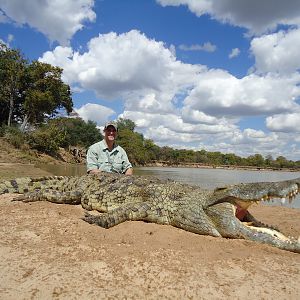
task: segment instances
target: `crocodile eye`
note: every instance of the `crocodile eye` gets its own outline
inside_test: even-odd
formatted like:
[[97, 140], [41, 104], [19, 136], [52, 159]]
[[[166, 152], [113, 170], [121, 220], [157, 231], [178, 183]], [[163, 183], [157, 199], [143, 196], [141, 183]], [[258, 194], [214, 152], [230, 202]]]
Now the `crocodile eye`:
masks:
[[225, 190], [229, 187], [223, 186], [225, 187], [218, 187], [214, 190], [216, 191], [220, 191]]

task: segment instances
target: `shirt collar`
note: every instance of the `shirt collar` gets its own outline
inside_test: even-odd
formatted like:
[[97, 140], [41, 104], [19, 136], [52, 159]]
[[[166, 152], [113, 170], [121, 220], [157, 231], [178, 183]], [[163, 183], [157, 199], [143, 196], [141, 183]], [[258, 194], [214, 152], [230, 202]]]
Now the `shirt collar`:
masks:
[[[108, 145], [107, 144], [105, 140], [106, 139], [103, 139], [103, 143], [105, 147], [104, 147], [103, 151], [109, 151]], [[112, 148], [111, 152], [118, 150], [116, 149], [118, 146], [115, 142], [113, 145], [113, 150]]]

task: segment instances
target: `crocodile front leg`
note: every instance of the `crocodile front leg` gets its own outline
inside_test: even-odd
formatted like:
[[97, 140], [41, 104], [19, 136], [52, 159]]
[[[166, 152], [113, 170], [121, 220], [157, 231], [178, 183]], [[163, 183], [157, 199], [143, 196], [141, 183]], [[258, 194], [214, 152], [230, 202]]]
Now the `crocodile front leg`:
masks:
[[117, 225], [126, 221], [136, 221], [141, 220], [148, 221], [146, 220], [155, 217], [151, 215], [151, 208], [147, 202], [142, 202], [138, 203], [128, 203], [121, 206], [106, 213], [102, 213], [96, 216], [90, 214], [86, 212], [85, 216], [81, 219], [91, 224], [95, 224], [99, 226], [107, 229]]
[[141, 202], [139, 203], [132, 203], [124, 204], [121, 206], [108, 212], [96, 216], [86, 213], [83, 220], [91, 224], [95, 224], [104, 228], [110, 228], [123, 222], [128, 221], [145, 221], [158, 224], [171, 225], [194, 233], [219, 237], [221, 236], [214, 225], [201, 208], [198, 208], [196, 211], [190, 208], [183, 208], [182, 205], [180, 210], [174, 210], [174, 207], [169, 211], [151, 203], [145, 202]]
[[267, 227], [261, 227], [250, 226], [242, 222], [235, 217], [235, 208], [233, 204], [227, 203], [220, 203], [207, 208], [206, 212], [211, 219], [214, 223], [223, 237], [236, 238], [242, 238], [254, 241], [256, 242], [268, 244], [284, 250], [300, 253], [300, 242], [294, 238], [288, 238], [278, 231]]

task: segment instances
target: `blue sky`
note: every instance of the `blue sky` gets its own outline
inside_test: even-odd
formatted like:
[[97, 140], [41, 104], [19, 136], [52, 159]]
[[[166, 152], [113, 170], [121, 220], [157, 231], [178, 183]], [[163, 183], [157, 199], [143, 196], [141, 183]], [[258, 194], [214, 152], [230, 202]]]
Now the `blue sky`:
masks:
[[277, 0], [155, 0], [64, 0], [58, 1], [22, 0], [0, 0], [0, 40], [13, 48], [19, 48], [27, 59], [46, 62], [64, 68], [63, 80], [71, 86], [75, 110], [85, 120], [94, 120], [101, 127], [106, 121], [120, 117], [132, 119], [136, 124], [136, 130], [160, 146], [167, 145], [174, 148], [214, 151], [233, 153], [245, 157], [259, 153], [265, 156], [272, 155], [274, 159], [280, 155], [295, 160], [300, 160], [300, 27], [300, 0], [285, 1]]

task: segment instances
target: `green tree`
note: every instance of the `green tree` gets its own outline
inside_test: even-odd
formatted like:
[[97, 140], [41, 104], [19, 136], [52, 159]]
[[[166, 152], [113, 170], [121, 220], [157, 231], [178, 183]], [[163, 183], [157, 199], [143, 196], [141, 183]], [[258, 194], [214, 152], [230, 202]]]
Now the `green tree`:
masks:
[[274, 160], [272, 156], [273, 155], [267, 155], [265, 159], [265, 162], [266, 166], [272, 166]]
[[68, 114], [72, 111], [73, 104], [71, 96], [70, 87], [62, 82], [61, 76], [63, 70], [58, 67], [54, 67], [49, 64], [42, 63], [34, 60], [27, 68], [27, 87], [23, 107], [24, 111], [23, 126], [24, 128], [28, 123], [33, 124], [41, 123], [48, 119], [53, 117], [58, 114], [59, 110], [64, 108]]
[[31, 148], [35, 149], [42, 152], [52, 155], [55, 155], [65, 139], [65, 133], [61, 131], [58, 127], [53, 124], [49, 125], [43, 125], [29, 134], [28, 137], [28, 142]]
[[119, 129], [117, 142], [121, 146], [126, 150], [129, 160], [134, 164], [139, 164], [144, 165], [147, 161], [147, 155], [146, 150], [144, 146], [144, 140], [143, 135], [142, 135], [138, 133], [134, 132], [127, 128]]
[[223, 164], [223, 160], [222, 153], [220, 152], [207, 152], [207, 155], [209, 164], [214, 165], [221, 165]]
[[123, 129], [127, 129], [133, 132], [134, 132], [136, 125], [133, 121], [129, 119], [119, 118], [117, 121], [118, 130], [122, 131]]
[[175, 159], [176, 161], [177, 157], [176, 157], [178, 153], [175, 153], [174, 149], [170, 147], [166, 146], [164, 146], [160, 148], [160, 155], [159, 159], [162, 161], [171, 161]]
[[146, 152], [147, 162], [154, 161], [154, 160], [158, 160], [159, 158], [160, 151], [160, 147], [155, 144], [151, 139], [145, 139], [144, 142], [144, 147]]
[[19, 50], [15, 50], [9, 49], [4, 43], [0, 43], [0, 108], [0, 125], [7, 124], [9, 127], [13, 122], [16, 119], [20, 116], [20, 107], [24, 93], [24, 78], [27, 62], [22, 56]]
[[274, 162], [274, 165], [279, 168], [289, 168], [293, 166], [293, 162], [288, 160], [283, 156], [278, 156]]
[[249, 165], [252, 166], [263, 167], [265, 165], [265, 161], [262, 155], [260, 154], [254, 154], [256, 155], [249, 156], [247, 159]]
[[177, 158], [177, 163], [194, 163], [196, 160], [196, 156], [194, 151], [192, 150], [181, 149], [176, 151], [178, 153]]
[[65, 138], [60, 147], [76, 146], [80, 146], [86, 148], [87, 148], [94, 143], [103, 139], [103, 137], [100, 131], [97, 127], [95, 122], [91, 121], [86, 122], [79, 118], [72, 118], [60, 117], [62, 118], [57, 118], [49, 121], [49, 124], [58, 127], [63, 134], [64, 132]]
[[195, 162], [198, 163], [207, 164], [208, 162], [207, 152], [203, 149], [199, 151], [196, 151], [195, 156]]
[[241, 161], [241, 158], [232, 153], [227, 153], [229, 154], [224, 154], [223, 157], [223, 164], [228, 165], [239, 165]]

